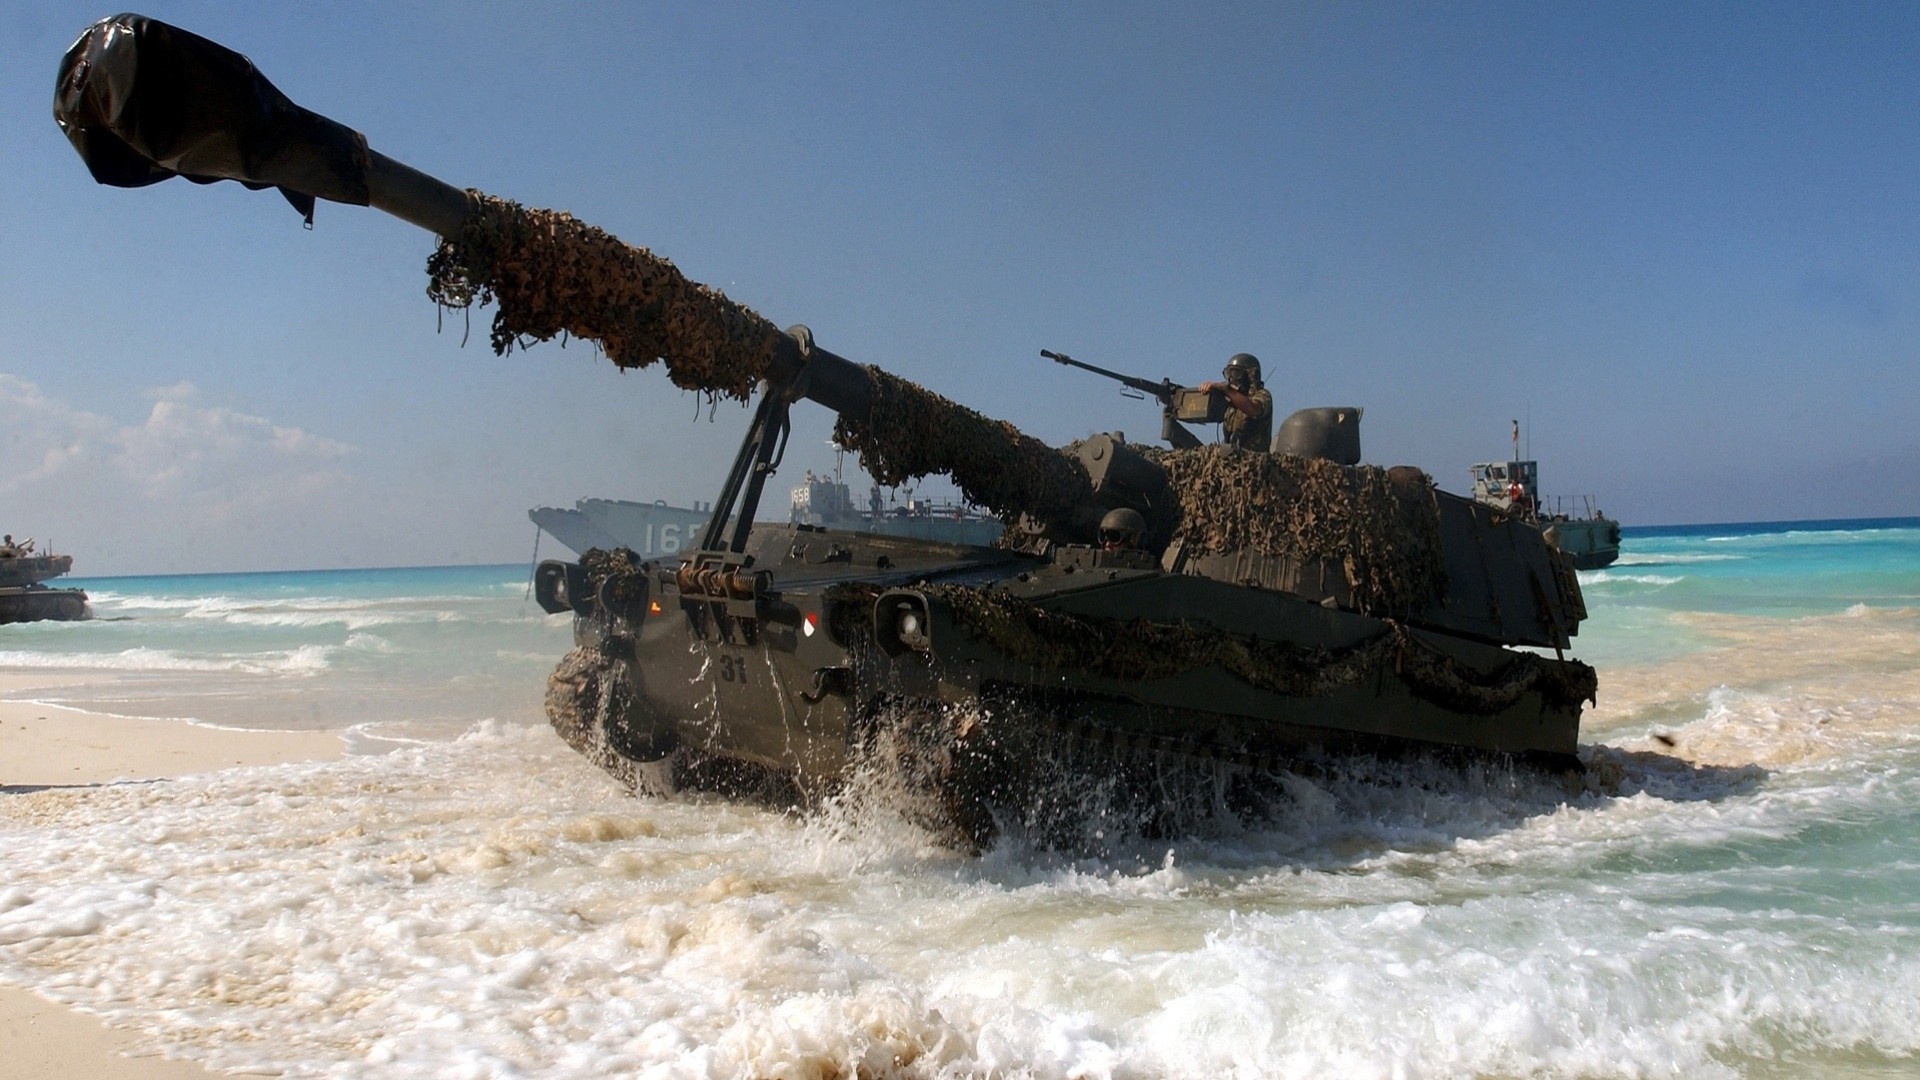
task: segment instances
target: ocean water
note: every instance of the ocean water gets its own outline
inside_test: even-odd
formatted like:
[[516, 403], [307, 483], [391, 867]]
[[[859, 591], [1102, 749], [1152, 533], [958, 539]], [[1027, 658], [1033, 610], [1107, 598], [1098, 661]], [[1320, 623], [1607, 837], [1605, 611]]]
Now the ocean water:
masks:
[[34, 693], [66, 706], [241, 726], [337, 728], [357, 751], [340, 762], [242, 769], [193, 778], [0, 794], [0, 979], [73, 1003], [217, 1068], [328, 1077], [1804, 1077], [1920, 1075], [1920, 520], [1910, 520], [1628, 530], [1621, 562], [1581, 577], [1591, 612], [1573, 651], [1601, 669], [1600, 698], [1583, 727], [1586, 786], [1491, 768], [1380, 767], [1288, 783], [1288, 811], [1267, 823], [1170, 841], [1122, 840], [1098, 858], [1003, 845], [976, 859], [954, 855], [893, 816], [829, 808], [805, 818], [714, 801], [631, 798], [560, 745], [539, 719], [540, 683], [569, 633], [524, 598], [524, 567], [93, 581], [98, 623], [0, 628], [0, 669], [106, 672], [106, 687]]
[[527, 598], [527, 566], [484, 566], [76, 579], [61, 579], [88, 591], [94, 619], [82, 623], [11, 624], [0, 638], [0, 669], [54, 670], [110, 677], [110, 683], [43, 694], [42, 700], [111, 714], [189, 720], [236, 728], [329, 729], [384, 724], [454, 736], [480, 718], [537, 718], [547, 671], [570, 644], [570, 621], [547, 615]]

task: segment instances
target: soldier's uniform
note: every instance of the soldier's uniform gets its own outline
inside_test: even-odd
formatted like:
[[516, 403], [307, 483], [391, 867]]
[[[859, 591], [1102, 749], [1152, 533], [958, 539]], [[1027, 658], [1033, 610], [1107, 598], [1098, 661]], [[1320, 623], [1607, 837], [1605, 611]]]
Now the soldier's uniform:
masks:
[[1223, 439], [1227, 444], [1264, 453], [1269, 450], [1272, 442], [1272, 397], [1268, 390], [1261, 387], [1244, 392], [1259, 408], [1259, 416], [1249, 416], [1230, 406], [1222, 423]]

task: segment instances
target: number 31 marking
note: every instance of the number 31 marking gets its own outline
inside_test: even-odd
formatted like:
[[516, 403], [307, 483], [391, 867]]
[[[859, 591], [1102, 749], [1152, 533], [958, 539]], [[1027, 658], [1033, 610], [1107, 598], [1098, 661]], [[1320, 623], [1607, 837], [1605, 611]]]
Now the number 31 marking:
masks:
[[747, 680], [747, 666], [744, 658], [733, 654], [729, 653], [719, 656], [719, 674], [722, 681], [745, 684]]

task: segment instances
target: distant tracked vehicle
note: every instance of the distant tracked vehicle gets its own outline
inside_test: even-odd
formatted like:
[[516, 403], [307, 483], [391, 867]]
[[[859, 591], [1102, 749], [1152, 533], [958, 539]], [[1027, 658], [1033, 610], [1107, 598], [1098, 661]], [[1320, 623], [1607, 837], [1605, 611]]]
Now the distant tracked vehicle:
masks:
[[72, 565], [72, 556], [35, 552], [32, 541], [15, 542], [10, 534], [0, 544], [0, 624], [46, 620], [75, 621], [87, 618], [90, 612], [87, 594], [81, 589], [48, 587], [44, 582], [69, 573]]

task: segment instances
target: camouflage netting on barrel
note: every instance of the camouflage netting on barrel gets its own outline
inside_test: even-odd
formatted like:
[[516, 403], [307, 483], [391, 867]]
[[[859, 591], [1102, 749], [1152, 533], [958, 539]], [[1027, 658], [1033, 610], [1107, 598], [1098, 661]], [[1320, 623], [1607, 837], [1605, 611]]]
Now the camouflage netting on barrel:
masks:
[[1014, 661], [1045, 670], [1083, 673], [1123, 681], [1154, 681], [1213, 665], [1260, 689], [1291, 697], [1317, 697], [1341, 691], [1389, 668], [1416, 695], [1457, 712], [1487, 716], [1510, 707], [1529, 691], [1537, 692], [1550, 708], [1573, 709], [1596, 695], [1597, 679], [1593, 668], [1577, 661], [1550, 660], [1532, 653], [1515, 653], [1491, 673], [1482, 673], [1421, 642], [1410, 630], [1390, 620], [1381, 634], [1347, 648], [1329, 649], [1228, 634], [1187, 624], [1084, 617], [1052, 610], [1003, 592], [966, 586], [936, 585], [924, 587], [925, 594], [946, 604], [959, 625]]
[[621, 547], [611, 550], [594, 548], [582, 553], [578, 561], [593, 591], [593, 595], [603, 607], [615, 612], [626, 613], [647, 597], [647, 587], [641, 560], [630, 548]]
[[491, 339], [494, 350], [503, 355], [522, 339], [549, 340], [562, 333], [594, 341], [620, 368], [643, 367], [662, 359], [675, 386], [746, 399], [767, 370], [782, 332], [763, 317], [712, 289], [686, 278], [671, 262], [558, 211], [524, 208], [512, 202], [469, 190], [469, 212], [460, 237], [444, 238], [429, 261], [429, 296], [440, 305], [457, 308], [497, 301]]
[[1363, 611], [1403, 613], [1433, 603], [1445, 590], [1445, 562], [1439, 534], [1438, 510], [1429, 482], [1396, 486], [1385, 469], [1368, 466], [1342, 466], [1326, 460], [1213, 446], [1195, 450], [1165, 451], [1153, 455], [1166, 470], [1180, 510], [1174, 538], [1193, 555], [1246, 551], [1308, 563], [1321, 562], [1340, 569]]
[[1044, 519], [1064, 518], [1092, 495], [1085, 471], [1070, 458], [1005, 422], [992, 419], [874, 367], [866, 367], [872, 388], [870, 415], [864, 422], [842, 415], [835, 426], [834, 441], [858, 454], [864, 469], [879, 483], [891, 486], [934, 473], [948, 473], [969, 503], [986, 508], [1009, 522], [1023, 513]]
[[1403, 649], [1397, 659], [1399, 676], [1422, 697], [1453, 710], [1483, 716], [1505, 709], [1530, 689], [1538, 692], [1549, 707], [1572, 708], [1597, 699], [1597, 671], [1579, 660], [1550, 660], [1532, 652], [1515, 652], [1503, 666], [1484, 676], [1436, 650], [1422, 646], [1402, 631], [1413, 647]]

